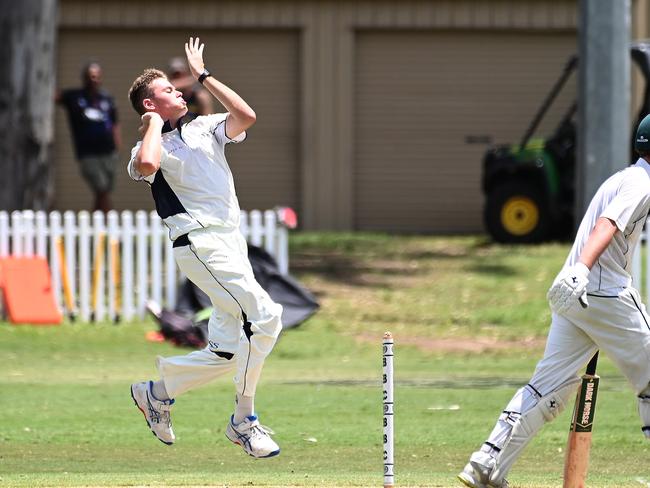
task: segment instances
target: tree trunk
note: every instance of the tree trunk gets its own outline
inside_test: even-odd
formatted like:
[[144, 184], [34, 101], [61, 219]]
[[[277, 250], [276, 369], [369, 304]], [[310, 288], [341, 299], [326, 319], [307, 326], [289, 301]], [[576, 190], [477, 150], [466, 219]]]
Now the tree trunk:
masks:
[[53, 117], [55, 70], [55, 48], [57, 21], [57, 0], [0, 0], [0, 135], [0, 209], [6, 210], [25, 209], [48, 210], [52, 192], [52, 173], [49, 159], [53, 133]]

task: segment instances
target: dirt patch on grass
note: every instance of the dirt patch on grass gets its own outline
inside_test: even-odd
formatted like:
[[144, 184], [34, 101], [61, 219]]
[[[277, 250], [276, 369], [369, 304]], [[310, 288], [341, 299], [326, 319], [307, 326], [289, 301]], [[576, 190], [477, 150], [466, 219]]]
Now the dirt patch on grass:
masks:
[[[414, 346], [423, 351], [428, 352], [480, 353], [492, 351], [508, 351], [543, 347], [545, 343], [545, 339], [533, 338], [527, 338], [515, 340], [503, 340], [488, 338], [465, 339], [455, 338], [442, 338], [406, 337], [401, 336], [395, 341], [399, 344]], [[358, 341], [366, 343], [376, 343], [377, 339], [376, 335], [366, 334], [360, 334], [355, 336]]]

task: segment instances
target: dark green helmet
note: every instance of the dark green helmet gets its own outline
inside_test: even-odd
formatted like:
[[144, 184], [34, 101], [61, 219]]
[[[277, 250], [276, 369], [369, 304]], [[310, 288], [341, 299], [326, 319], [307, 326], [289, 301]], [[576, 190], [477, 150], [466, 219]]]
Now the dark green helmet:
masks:
[[650, 153], [650, 115], [646, 115], [640, 123], [637, 129], [634, 146], [635, 150], [639, 153]]

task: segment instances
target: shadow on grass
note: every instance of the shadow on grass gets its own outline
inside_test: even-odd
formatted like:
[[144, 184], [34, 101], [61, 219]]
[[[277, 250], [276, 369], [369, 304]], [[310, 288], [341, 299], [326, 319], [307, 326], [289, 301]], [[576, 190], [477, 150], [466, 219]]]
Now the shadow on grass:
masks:
[[407, 246], [396, 246], [394, 241], [384, 239], [366, 248], [356, 247], [348, 248], [343, 244], [339, 250], [327, 245], [320, 248], [314, 244], [304, 247], [297, 247], [291, 253], [291, 272], [299, 277], [303, 272], [319, 276], [327, 281], [343, 283], [347, 286], [353, 286], [382, 289], [394, 289], [403, 286], [394, 283], [396, 279], [431, 274], [431, 263], [466, 259], [471, 256], [472, 246], [456, 245], [435, 249], [424, 249], [420, 246], [411, 249]]
[[295, 275], [309, 274], [335, 285], [342, 284], [346, 286], [388, 290], [393, 290], [409, 286], [409, 278], [425, 278], [429, 275], [433, 281], [441, 274], [437, 270], [453, 271], [455, 266], [459, 273], [506, 278], [515, 276], [521, 271], [511, 264], [506, 264], [511, 257], [527, 252], [528, 246], [495, 243], [485, 236], [472, 236], [438, 237], [418, 235], [392, 235], [375, 233], [330, 234], [308, 233], [297, 237], [291, 247], [291, 270]]
[[501, 264], [486, 263], [477, 261], [466, 268], [467, 271], [483, 274], [493, 275], [500, 276], [513, 276], [517, 274], [517, 271], [514, 267]]
[[291, 267], [291, 272], [298, 276], [302, 273], [308, 273], [312, 275], [318, 275], [321, 279], [331, 282], [360, 287], [384, 289], [391, 289], [399, 287], [393, 282], [398, 278], [410, 276], [417, 276], [426, 275], [429, 271], [423, 266], [401, 266], [401, 260], [372, 264], [364, 259], [356, 259], [351, 257], [324, 255], [304, 257], [299, 255], [292, 258]]

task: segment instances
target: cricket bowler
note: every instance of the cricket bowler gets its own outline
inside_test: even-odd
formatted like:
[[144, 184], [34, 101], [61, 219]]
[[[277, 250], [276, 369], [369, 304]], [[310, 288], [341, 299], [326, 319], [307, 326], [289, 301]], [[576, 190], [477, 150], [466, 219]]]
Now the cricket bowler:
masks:
[[226, 108], [227, 113], [198, 116], [190, 115], [181, 94], [161, 71], [147, 68], [134, 82], [128, 94], [133, 106], [141, 116], [143, 137], [133, 149], [128, 171], [131, 178], [150, 184], [157, 212], [168, 229], [173, 245], [174, 257], [181, 271], [210, 297], [214, 310], [209, 321], [208, 346], [185, 355], [158, 359], [159, 380], [136, 383], [131, 386], [131, 397], [144, 415], [150, 429], [159, 440], [168, 445], [175, 441], [170, 412], [176, 398], [187, 391], [205, 384], [222, 375], [235, 371], [236, 394], [233, 413], [225, 428], [225, 436], [252, 457], [267, 458], [279, 455], [280, 448], [260, 423], [254, 409], [254, 397], [265, 360], [272, 349], [282, 328], [281, 319], [282, 307], [273, 301], [255, 279], [247, 254], [247, 244], [239, 229], [240, 210], [231, 171], [225, 157], [225, 145], [244, 141], [247, 129], [256, 121], [255, 112], [237, 93], [217, 80], [203, 65], [203, 46], [198, 39], [191, 38], [184, 46], [192, 75]]

